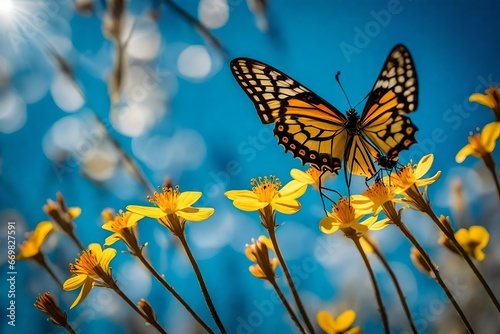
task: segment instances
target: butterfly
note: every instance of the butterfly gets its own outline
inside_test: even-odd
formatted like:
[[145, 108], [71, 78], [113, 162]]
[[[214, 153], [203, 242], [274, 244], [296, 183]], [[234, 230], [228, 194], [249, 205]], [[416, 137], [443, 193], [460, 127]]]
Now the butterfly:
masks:
[[[365, 176], [367, 180], [377, 175], [376, 163], [382, 168], [393, 168], [397, 162], [399, 153], [416, 143], [415, 134], [418, 129], [406, 115], [415, 111], [418, 105], [418, 82], [414, 63], [407, 48], [401, 44], [395, 46], [390, 52], [374, 85], [367, 97], [367, 102], [360, 116], [352, 107], [345, 115], [332, 105], [297, 81], [271, 66], [251, 58], [236, 58], [231, 61], [230, 66], [233, 75], [241, 87], [253, 102], [263, 124], [275, 123], [274, 134], [286, 152], [290, 152], [304, 164], [309, 164], [321, 171], [339, 172], [344, 162], [345, 170], [351, 174]], [[348, 188], [351, 181], [346, 177]]]

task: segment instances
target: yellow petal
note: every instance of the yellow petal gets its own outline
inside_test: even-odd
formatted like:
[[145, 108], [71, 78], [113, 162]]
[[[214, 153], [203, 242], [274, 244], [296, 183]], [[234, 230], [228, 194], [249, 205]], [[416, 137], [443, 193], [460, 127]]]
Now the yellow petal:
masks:
[[163, 217], [167, 214], [159, 208], [157, 207], [150, 207], [142, 206], [130, 205], [126, 207], [126, 210], [144, 216], [157, 219]]
[[290, 172], [290, 176], [291, 174], [292, 178], [299, 182], [301, 182], [307, 184], [313, 184], [315, 183], [311, 176], [307, 173], [298, 169], [292, 169]]
[[107, 222], [106, 223], [102, 225], [102, 229], [109, 231], [115, 232], [114, 231], [112, 228], [113, 221], [109, 221]]
[[237, 208], [244, 211], [256, 211], [265, 207], [269, 204], [268, 203], [262, 202], [259, 201], [256, 197], [254, 198], [241, 198], [241, 197], [234, 200], [233, 205]]
[[469, 239], [469, 235], [468, 231], [464, 228], [460, 228], [455, 234], [455, 237], [458, 243], [463, 247], [466, 252], [470, 254]]
[[247, 245], [245, 249], [245, 254], [250, 261], [255, 262], [256, 262], [256, 258], [253, 252], [253, 247], [251, 245]]
[[99, 261], [100, 266], [104, 269], [105, 272], [108, 272], [109, 266], [110, 261], [116, 256], [116, 250], [112, 248], [107, 248], [102, 252], [102, 256]]
[[81, 212], [82, 212], [81, 208], [77, 207], [72, 207], [68, 209], [68, 212], [71, 218], [74, 219], [80, 216]]
[[385, 218], [377, 222], [370, 225], [369, 228], [371, 230], [380, 230], [386, 227], [392, 223], [389, 218]]
[[487, 95], [482, 94], [478, 93], [474, 93], [469, 97], [469, 101], [472, 102], [476, 102], [481, 104], [490, 108], [494, 108], [495, 105], [493, 100]]
[[356, 317], [356, 313], [352, 310], [347, 310], [341, 314], [337, 317], [335, 327], [336, 331], [341, 332], [343, 332], [347, 330], [353, 323]]
[[126, 226], [128, 227], [132, 227], [136, 225], [136, 224], [140, 219], [144, 218], [144, 216], [136, 213], [130, 212], [126, 212], [124, 217], [128, 217], [127, 224]]
[[176, 210], [181, 210], [194, 204], [202, 195], [202, 193], [200, 192], [187, 191], [180, 194], [178, 198], [177, 206]]
[[476, 247], [473, 251], [473, 256], [476, 260], [481, 261], [483, 261], [485, 258], [485, 254], [482, 250], [482, 249]]
[[428, 154], [421, 159], [417, 165], [417, 166], [414, 172], [415, 173], [415, 177], [417, 180], [419, 179], [428, 172], [431, 167], [433, 162], [434, 156], [433, 154]]
[[362, 332], [361, 327], [357, 326], [358, 327], [355, 327], [345, 332], [344, 334], [362, 334]]
[[368, 231], [368, 226], [362, 224], [354, 223], [353, 224], [349, 224], [350, 227], [357, 231], [361, 233], [366, 233], [364, 232]]
[[318, 324], [322, 330], [329, 334], [334, 334], [335, 332], [334, 327], [335, 329], [335, 321], [332, 315], [326, 311], [321, 311], [317, 313], [316, 318]]
[[50, 234], [55, 231], [55, 227], [54, 226], [51, 222], [47, 221], [42, 221], [36, 226], [35, 230], [30, 238], [30, 240], [32, 240], [34, 247], [38, 248], [39, 249]]
[[478, 247], [483, 248], [488, 244], [489, 238], [489, 234], [487, 230], [487, 229], [482, 226], [476, 225], [472, 225], [474, 226], [469, 227], [469, 235], [470, 239], [476, 241], [474, 242], [478, 243]]
[[104, 245], [109, 246], [115, 243], [116, 241], [121, 240], [121, 236], [117, 233], [114, 234], [106, 238], [105, 241]]
[[476, 151], [474, 149], [470, 144], [467, 144], [458, 152], [455, 158], [455, 159], [457, 163], [461, 163], [470, 155], [476, 155]]
[[64, 282], [63, 287], [64, 290], [69, 291], [74, 290], [78, 288], [84, 283], [88, 276], [86, 275], [79, 275], [71, 277]]
[[363, 195], [352, 195], [350, 205], [355, 209], [358, 214], [365, 215], [371, 213], [374, 211], [374, 204], [372, 200], [368, 197]]
[[441, 171], [438, 171], [435, 175], [429, 178], [423, 179], [418, 180], [415, 182], [416, 186], [423, 186], [431, 184], [435, 182], [441, 175], [442, 174]]
[[102, 247], [97, 243], [93, 243], [88, 246], [88, 250], [98, 258], [96, 259], [100, 259], [102, 255]]
[[263, 272], [260, 266], [256, 264], [249, 267], [249, 269], [250, 273], [256, 277], [260, 279], [265, 279], [266, 277]]
[[225, 196], [234, 201], [235, 200], [241, 198], [248, 198], [257, 199], [257, 195], [252, 191], [246, 190], [232, 190], [224, 193]]
[[282, 198], [287, 198], [296, 199], [303, 195], [306, 192], [307, 188], [307, 184], [294, 180], [292, 180], [284, 186], [283, 186], [279, 192], [279, 196]]
[[264, 235], [260, 235], [258, 239], [259, 242], [264, 244], [266, 245], [268, 249], [272, 249], [274, 252], [274, 245], [273, 245], [271, 240], [265, 236]]
[[70, 309], [71, 309], [76, 306], [84, 300], [93, 287], [93, 280], [89, 277], [87, 277], [81, 289], [79, 294], [73, 303], [70, 307]]
[[199, 222], [205, 220], [211, 216], [213, 215], [215, 210], [212, 208], [199, 208], [187, 207], [183, 209], [175, 212], [177, 214], [187, 220], [193, 222]]
[[339, 229], [340, 223], [339, 223], [334, 219], [330, 217], [324, 217], [320, 222], [320, 231], [326, 234], [331, 234], [335, 232]]
[[371, 226], [377, 221], [378, 217], [379, 216], [372, 216], [366, 219], [362, 222], [359, 223], [366, 226], [366, 227], [370, 227]]
[[[271, 204], [274, 209], [284, 214], [293, 214], [300, 210], [301, 208], [301, 204], [296, 200], [289, 197], [285, 197], [281, 198], [274, 198]], [[303, 186], [307, 187], [306, 185]]]
[[490, 153], [494, 150], [496, 143], [497, 140], [500, 136], [500, 122], [494, 122], [487, 124], [483, 129], [481, 135], [481, 141], [485, 149], [485, 151]]

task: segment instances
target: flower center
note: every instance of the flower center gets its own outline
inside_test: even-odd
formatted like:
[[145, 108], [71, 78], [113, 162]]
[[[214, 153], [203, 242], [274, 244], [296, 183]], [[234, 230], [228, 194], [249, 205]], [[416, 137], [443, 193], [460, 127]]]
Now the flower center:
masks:
[[70, 272], [79, 275], [83, 274], [86, 275], [96, 275], [95, 268], [99, 266], [99, 262], [96, 255], [89, 251], [83, 251], [83, 252], [79, 259], [75, 259], [75, 264], [70, 264]]
[[128, 218], [130, 215], [130, 213], [125, 213], [125, 215], [121, 209], [118, 214], [115, 217], [110, 226], [113, 232], [118, 232], [127, 227], [127, 222]]
[[264, 178], [260, 177], [257, 179], [251, 179], [251, 185], [253, 186], [252, 190], [258, 197], [259, 201], [266, 202], [270, 203], [274, 197], [278, 196], [278, 190], [282, 185], [278, 178], [272, 175], [268, 178], [266, 175]]
[[370, 187], [369, 187], [365, 194], [368, 197], [372, 200], [377, 207], [378, 207], [387, 202], [392, 200], [394, 197], [394, 190], [392, 186], [387, 186], [381, 181], [377, 181]]
[[406, 189], [416, 182], [416, 178], [415, 176], [413, 167], [409, 164], [405, 166], [404, 166], [399, 169], [395, 175], [391, 175], [391, 180], [393, 180], [396, 186], [403, 189]]
[[471, 146], [475, 151], [481, 155], [486, 154], [485, 148], [484, 147], [481, 141], [481, 136], [479, 133], [472, 135], [472, 132], [469, 137], [469, 141]]
[[170, 187], [162, 187], [162, 193], [154, 192], [154, 198], [149, 196], [148, 197], [149, 202], [157, 206], [165, 212], [170, 213], [175, 212], [176, 208], [177, 208], [178, 198], [180, 194], [178, 185], [174, 188]]
[[348, 224], [352, 223], [355, 219], [355, 213], [354, 209], [345, 198], [341, 198], [337, 203], [335, 208], [334, 208], [332, 213], [336, 220], [342, 224]]

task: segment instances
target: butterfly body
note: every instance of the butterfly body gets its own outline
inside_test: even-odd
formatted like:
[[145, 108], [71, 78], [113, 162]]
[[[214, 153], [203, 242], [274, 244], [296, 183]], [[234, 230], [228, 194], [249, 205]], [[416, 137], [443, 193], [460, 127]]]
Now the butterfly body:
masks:
[[378, 173], [374, 163], [378, 160], [384, 164], [390, 165], [400, 152], [416, 142], [415, 134], [418, 129], [405, 114], [416, 111], [417, 103], [417, 77], [411, 56], [405, 46], [397, 45], [390, 53], [361, 113], [351, 108], [345, 115], [328, 102], [295, 80], [271, 66], [250, 58], [236, 58], [231, 63], [231, 70], [238, 83], [253, 102], [263, 124], [275, 124], [274, 134], [286, 152], [290, 152], [304, 164], [311, 164], [319, 170], [338, 172], [344, 163], [345, 168], [349, 173], [371, 178]]

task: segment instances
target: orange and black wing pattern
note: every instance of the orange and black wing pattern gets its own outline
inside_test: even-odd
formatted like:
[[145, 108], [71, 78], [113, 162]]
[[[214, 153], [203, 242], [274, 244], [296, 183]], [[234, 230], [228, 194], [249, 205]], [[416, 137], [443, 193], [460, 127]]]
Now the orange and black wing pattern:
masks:
[[392, 160], [397, 159], [399, 152], [409, 148], [412, 144], [416, 143], [415, 134], [418, 129], [406, 115], [415, 111], [418, 105], [418, 82], [414, 63], [410, 54], [406, 47], [398, 44], [390, 53], [374, 86], [361, 116], [360, 123], [360, 129], [363, 136], [368, 139], [380, 150], [381, 154]]
[[321, 170], [336, 171], [340, 169], [346, 147], [347, 137], [345, 126], [347, 119], [340, 111], [298, 82], [271, 66], [250, 58], [236, 58], [231, 63], [231, 70], [239, 84], [253, 102], [261, 120], [264, 124], [275, 123], [275, 135], [281, 144], [304, 164], [310, 164]]

